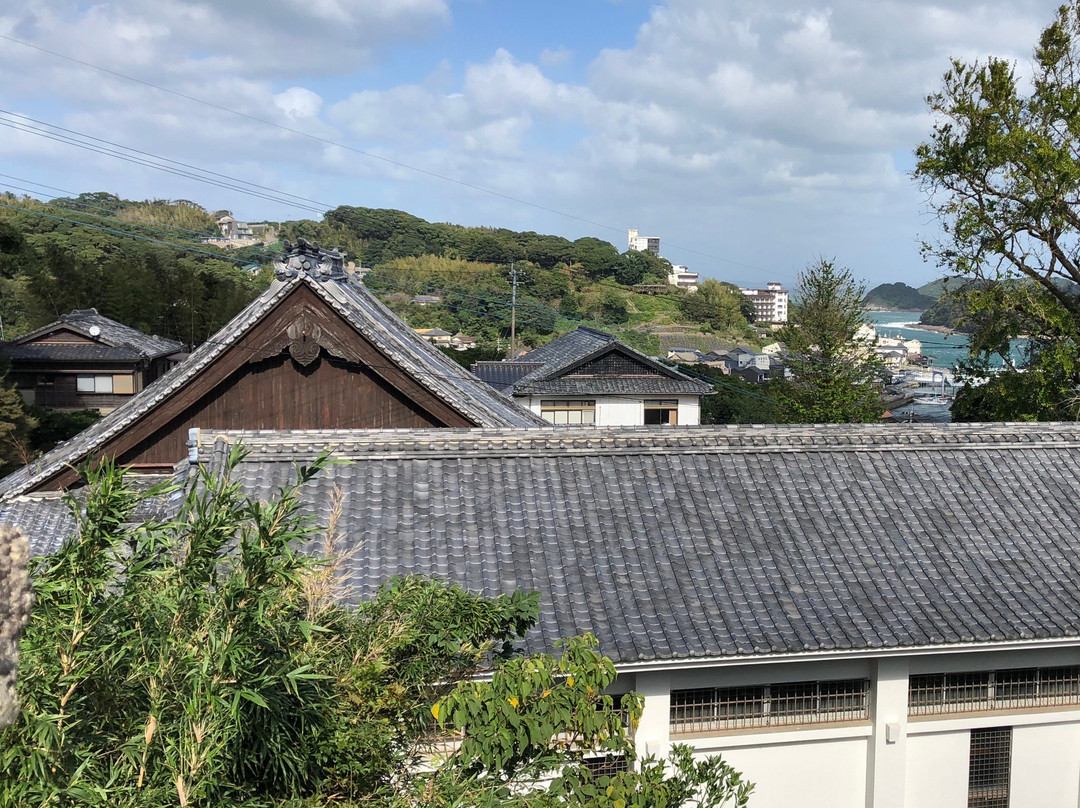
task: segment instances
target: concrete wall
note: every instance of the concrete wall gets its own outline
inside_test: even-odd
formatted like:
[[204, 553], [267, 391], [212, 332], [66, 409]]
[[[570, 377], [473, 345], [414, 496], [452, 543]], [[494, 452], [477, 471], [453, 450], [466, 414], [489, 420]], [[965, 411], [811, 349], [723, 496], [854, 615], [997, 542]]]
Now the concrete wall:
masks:
[[[625, 687], [635, 689], [645, 697], [645, 710], [636, 734], [640, 751], [664, 756], [673, 742], [689, 745], [699, 754], [719, 754], [758, 785], [749, 804], [755, 808], [967, 808], [970, 732], [975, 728], [1012, 727], [1011, 788], [1010, 808], [1076, 808], [1080, 803], [1080, 706], [945, 715], [909, 719], [907, 712], [908, 678], [911, 674], [1080, 665], [1080, 648], [1050, 650], [912, 655], [878, 659], [745, 664], [656, 672], [641, 672], [623, 677]], [[871, 681], [870, 720], [853, 724], [819, 725], [718, 732], [710, 737], [672, 737], [670, 733], [670, 690], [865, 677]]]

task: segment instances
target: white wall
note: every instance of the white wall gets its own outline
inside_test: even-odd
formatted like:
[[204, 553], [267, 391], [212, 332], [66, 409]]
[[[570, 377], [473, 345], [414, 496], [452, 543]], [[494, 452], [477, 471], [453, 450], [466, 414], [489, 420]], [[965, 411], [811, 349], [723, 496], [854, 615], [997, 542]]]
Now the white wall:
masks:
[[[754, 808], [967, 808], [970, 735], [972, 728], [1012, 727], [1011, 790], [1010, 808], [1076, 808], [1080, 803], [1080, 706], [1037, 710], [988, 712], [909, 719], [907, 713], [908, 676], [920, 673], [975, 671], [1027, 667], [1048, 667], [1080, 664], [1080, 648], [1050, 650], [910, 655], [877, 659], [736, 664], [624, 675], [622, 680], [645, 697], [645, 710], [636, 734], [640, 751], [664, 756], [673, 742], [689, 745], [700, 755], [719, 753], [757, 786], [749, 804]], [[670, 732], [670, 690], [863, 677], [871, 680], [870, 720], [863, 723], [718, 732], [710, 737], [671, 737]]]
[[[516, 399], [538, 415], [541, 415], [541, 400], [556, 398], [586, 398], [596, 401], [596, 426], [640, 426], [644, 424], [644, 398], [625, 396], [561, 396], [533, 396]], [[700, 398], [696, 396], [678, 396], [678, 425], [699, 425], [701, 417], [700, 412]], [[657, 395], [649, 398], [673, 398]]]

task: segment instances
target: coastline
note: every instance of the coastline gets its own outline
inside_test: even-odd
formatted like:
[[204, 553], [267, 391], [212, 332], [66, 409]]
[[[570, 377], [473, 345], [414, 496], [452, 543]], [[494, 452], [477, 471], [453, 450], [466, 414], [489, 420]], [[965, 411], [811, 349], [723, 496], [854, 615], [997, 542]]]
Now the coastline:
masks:
[[918, 322], [904, 326], [913, 330], [921, 330], [948, 335], [957, 335], [966, 336], [954, 329], [944, 326], [925, 324]]

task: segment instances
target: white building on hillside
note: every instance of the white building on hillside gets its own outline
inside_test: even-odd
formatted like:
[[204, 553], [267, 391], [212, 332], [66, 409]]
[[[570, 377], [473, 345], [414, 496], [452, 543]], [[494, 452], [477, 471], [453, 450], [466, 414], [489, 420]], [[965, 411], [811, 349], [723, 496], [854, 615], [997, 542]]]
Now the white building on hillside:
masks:
[[699, 277], [698, 273], [690, 272], [686, 266], [682, 265], [673, 265], [671, 271], [668, 276], [668, 284], [673, 286], [691, 291], [696, 291], [699, 285]]
[[788, 318], [789, 300], [789, 294], [779, 282], [769, 282], [766, 289], [744, 288], [740, 290], [754, 303], [757, 322], [773, 324], [786, 323]]
[[639, 236], [637, 229], [628, 229], [628, 249], [651, 252], [655, 255], [659, 255], [660, 249], [660, 238], [651, 236]]

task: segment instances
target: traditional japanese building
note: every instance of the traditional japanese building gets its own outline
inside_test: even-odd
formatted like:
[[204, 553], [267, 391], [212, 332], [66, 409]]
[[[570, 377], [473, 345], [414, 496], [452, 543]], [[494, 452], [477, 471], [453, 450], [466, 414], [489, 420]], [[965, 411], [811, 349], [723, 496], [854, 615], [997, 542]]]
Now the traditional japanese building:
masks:
[[638, 425], [700, 425], [700, 403], [703, 396], [714, 393], [713, 385], [636, 351], [608, 333], [580, 325], [577, 329], [515, 359], [505, 362], [478, 361], [472, 369], [478, 377], [548, 421], [557, 425], [633, 426]]
[[0, 359], [10, 363], [9, 377], [28, 404], [57, 410], [94, 409], [107, 414], [161, 377], [183, 357], [181, 343], [145, 333], [101, 315], [94, 308], [74, 311], [11, 342], [0, 344]]
[[[524, 645], [549, 652], [556, 638], [591, 631], [618, 668], [616, 692], [633, 689], [644, 696], [644, 713], [635, 731], [640, 751], [662, 757], [678, 742], [702, 754], [719, 753], [756, 784], [753, 808], [990, 808], [994, 806], [1076, 808], [1080, 792], [1080, 424], [988, 424], [612, 427], [576, 425], [558, 430], [467, 374], [412, 332], [362, 289], [340, 277], [336, 255], [302, 244], [279, 269], [279, 282], [183, 365], [100, 423], [94, 431], [0, 483], [0, 521], [22, 529], [36, 554], [53, 552], [76, 528], [70, 507], [52, 489], [70, 480], [66, 463], [106, 453], [155, 469], [185, 486], [199, 469], [224, 474], [238, 444], [248, 452], [230, 473], [252, 497], [268, 499], [324, 449], [349, 462], [330, 466], [301, 487], [303, 507], [322, 525], [334, 515], [350, 597], [367, 599], [393, 575], [421, 573], [491, 596], [521, 588], [542, 593], [542, 616]], [[169, 495], [146, 503], [146, 516], [174, 516], [182, 498]]]
[[0, 495], [66, 486], [78, 477], [73, 468], [89, 459], [106, 456], [145, 472], [169, 471], [186, 453], [190, 430], [261, 429], [507, 427], [542, 426], [546, 422], [496, 392], [421, 338], [363, 287], [346, 276], [340, 253], [300, 241], [276, 267], [277, 279], [262, 295], [156, 384], [148, 386], [95, 425], [0, 483]]

